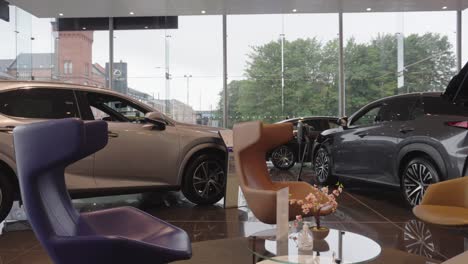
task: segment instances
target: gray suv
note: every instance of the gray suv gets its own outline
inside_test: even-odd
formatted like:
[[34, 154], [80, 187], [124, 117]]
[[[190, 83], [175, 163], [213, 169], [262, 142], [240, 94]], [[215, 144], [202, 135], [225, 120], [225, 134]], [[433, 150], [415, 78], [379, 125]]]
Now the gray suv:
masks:
[[10, 82], [0, 81], [0, 222], [4, 219], [10, 210], [13, 201], [20, 198], [16, 170], [12, 134], [13, 128], [18, 125], [52, 119], [76, 117], [85, 120], [104, 120], [108, 122], [109, 130], [109, 143], [104, 149], [68, 167], [66, 171], [66, 182], [72, 197], [82, 197], [150, 191], [164, 189], [176, 190], [181, 189], [186, 198], [197, 204], [213, 204], [224, 196], [226, 155], [224, 145], [216, 128], [179, 123], [167, 117], [146, 105], [121, 94], [102, 89], [68, 84], [33, 82]]
[[365, 106], [350, 117], [340, 119], [341, 127], [325, 131], [318, 137], [314, 147], [314, 167], [319, 182], [323, 184], [329, 184], [336, 181], [339, 176], [400, 187], [406, 202], [411, 206], [417, 205], [421, 200], [429, 184], [466, 175], [468, 151], [468, 109], [463, 102], [456, 103], [440, 93], [415, 93], [389, 97], [371, 103]]

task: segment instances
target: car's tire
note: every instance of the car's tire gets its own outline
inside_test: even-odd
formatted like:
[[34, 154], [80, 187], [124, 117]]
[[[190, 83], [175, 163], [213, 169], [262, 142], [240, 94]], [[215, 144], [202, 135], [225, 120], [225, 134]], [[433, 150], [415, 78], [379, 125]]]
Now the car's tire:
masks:
[[332, 161], [330, 153], [326, 147], [325, 146], [321, 146], [317, 152], [315, 153], [313, 163], [314, 167], [314, 171], [316, 175], [318, 183], [322, 185], [331, 185], [336, 184], [338, 178], [333, 175], [332, 174]]
[[281, 170], [288, 170], [294, 166], [295, 164], [296, 156], [292, 149], [288, 146], [287, 145], [283, 145], [273, 150], [271, 154], [271, 161], [273, 165], [277, 168]]
[[10, 180], [4, 172], [0, 171], [0, 222], [1, 222], [6, 218], [10, 211], [12, 207], [15, 193], [14, 192], [14, 187]]
[[440, 182], [440, 176], [439, 171], [433, 161], [426, 157], [414, 157], [405, 164], [400, 173], [400, 183], [402, 195], [406, 203], [410, 207], [414, 207], [420, 203], [425, 192], [430, 184]]
[[184, 195], [189, 201], [199, 205], [208, 205], [216, 203], [224, 196], [226, 183], [226, 170], [225, 161], [221, 158], [212, 154], [202, 154], [191, 161], [186, 168], [183, 181], [181, 188]]

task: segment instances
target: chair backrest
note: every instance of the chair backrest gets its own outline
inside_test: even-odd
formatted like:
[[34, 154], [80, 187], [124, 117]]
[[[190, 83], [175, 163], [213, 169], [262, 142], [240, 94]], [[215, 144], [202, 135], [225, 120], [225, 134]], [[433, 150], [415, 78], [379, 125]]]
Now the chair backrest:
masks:
[[249, 122], [236, 124], [233, 130], [234, 152], [235, 156], [237, 173], [240, 179], [241, 188], [268, 189], [272, 189], [272, 182], [270, 178], [266, 162], [266, 156], [267, 152], [290, 141], [293, 137], [293, 125], [289, 123], [266, 125], [259, 121]]
[[48, 121], [19, 126], [15, 128], [13, 133], [17, 167], [22, 198], [29, 221], [36, 235], [43, 245], [50, 251], [50, 239], [56, 235], [63, 236], [73, 236], [76, 231], [79, 214], [73, 207], [70, 197], [66, 188], [64, 174], [67, 166], [105, 147], [108, 139], [107, 132], [107, 123], [103, 121], [93, 121], [85, 123], [77, 118], [64, 119]]

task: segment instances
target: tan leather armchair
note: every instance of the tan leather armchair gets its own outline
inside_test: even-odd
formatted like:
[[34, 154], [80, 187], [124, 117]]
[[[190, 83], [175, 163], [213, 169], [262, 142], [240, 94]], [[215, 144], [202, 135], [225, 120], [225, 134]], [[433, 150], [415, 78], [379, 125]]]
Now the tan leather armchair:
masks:
[[[236, 124], [233, 129], [234, 151], [236, 166], [236, 172], [239, 178], [240, 185], [249, 207], [257, 218], [261, 221], [268, 224], [276, 224], [276, 191], [289, 186], [290, 199], [304, 199], [306, 195], [313, 191], [312, 186], [304, 182], [272, 182], [268, 170], [266, 163], [266, 153], [271, 150], [290, 141], [293, 137], [293, 126], [289, 123], [265, 125], [258, 121]], [[299, 205], [295, 204], [289, 206], [289, 220], [295, 219], [296, 215], [303, 214]], [[332, 212], [331, 206], [321, 210], [321, 215], [326, 215]], [[319, 195], [323, 201], [329, 200], [327, 196], [320, 192]]]
[[421, 204], [413, 208], [413, 213], [419, 218], [424, 221], [435, 224], [456, 226], [461, 225], [468, 225], [468, 176], [456, 179], [450, 180], [430, 185], [427, 190], [422, 200]]

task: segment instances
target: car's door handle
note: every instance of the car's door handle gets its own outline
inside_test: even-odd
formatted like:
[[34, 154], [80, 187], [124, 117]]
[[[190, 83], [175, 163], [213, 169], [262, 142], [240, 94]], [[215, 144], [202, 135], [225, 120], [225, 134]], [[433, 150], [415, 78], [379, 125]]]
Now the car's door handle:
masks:
[[113, 138], [115, 138], [119, 136], [119, 134], [117, 133], [113, 133], [115, 132], [108, 131], [108, 137]]
[[410, 132], [414, 131], [416, 129], [409, 127], [401, 127], [399, 131], [404, 134]]
[[4, 127], [0, 127], [0, 132], [5, 133], [12, 134], [13, 132], [13, 128], [14, 130], [15, 126], [6, 126]]
[[357, 137], [358, 135], [361, 139], [362, 138], [368, 135], [369, 134], [362, 132], [364, 133], [357, 133]]

